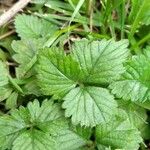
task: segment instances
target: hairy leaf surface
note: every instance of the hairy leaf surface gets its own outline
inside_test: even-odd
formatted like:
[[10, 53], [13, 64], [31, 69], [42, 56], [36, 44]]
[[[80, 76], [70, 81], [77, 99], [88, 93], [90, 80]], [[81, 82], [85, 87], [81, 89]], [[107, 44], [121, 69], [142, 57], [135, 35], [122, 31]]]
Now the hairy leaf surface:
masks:
[[53, 95], [56, 97], [62, 96], [75, 87], [77, 83], [77, 79], [79, 75], [80, 70], [77, 63], [69, 56], [66, 56], [64, 52], [62, 50], [58, 50], [55, 46], [54, 48], [46, 49], [43, 50], [41, 54], [40, 52], [39, 59], [39, 63], [37, 71], [38, 73], [39, 85], [41, 88], [44, 94], [49, 95], [55, 94]]
[[64, 100], [64, 102], [62, 106], [66, 109], [65, 114], [66, 117], [71, 117], [73, 123], [76, 124], [80, 123], [83, 127], [83, 125], [88, 126], [94, 126], [98, 124], [103, 122], [107, 122], [111, 117], [114, 112], [115, 108], [117, 107], [117, 103], [115, 101], [113, 97], [108, 91], [109, 90], [97, 87], [85, 87], [81, 88], [79, 87], [74, 89], [73, 89], [63, 98]]
[[127, 40], [123, 40], [118, 42], [116, 42], [112, 40], [106, 41], [108, 40], [95, 41], [91, 42], [85, 39], [78, 41], [76, 41], [72, 48], [72, 54], [75, 59], [79, 64], [81, 68], [83, 74], [84, 74], [83, 78], [83, 82], [86, 83], [105, 84], [109, 83], [114, 80], [118, 78], [119, 76], [124, 70], [122, 63], [125, 61], [129, 53], [127, 48], [128, 44], [128, 42]]
[[48, 34], [51, 35], [58, 29], [56, 25], [54, 25], [51, 23], [45, 20], [39, 19], [39, 18], [35, 16], [31, 16], [23, 14], [24, 15], [18, 15], [15, 19], [15, 24], [16, 30], [19, 36], [24, 39], [32, 38], [36, 38], [36, 39], [44, 37]]
[[97, 142], [102, 145], [114, 149], [135, 150], [137, 150], [139, 147], [139, 143], [143, 142], [142, 141], [142, 137], [141, 139], [140, 133], [130, 122], [127, 116], [123, 111], [119, 111], [117, 115], [116, 113], [116, 116], [112, 118], [110, 122], [104, 123], [101, 124], [97, 126], [96, 130], [96, 134]]
[[131, 61], [129, 61], [126, 65], [126, 72], [122, 75], [121, 79], [111, 84], [110, 87], [112, 89], [112, 93], [115, 94], [116, 94], [117, 97], [122, 98], [126, 100], [137, 101], [142, 102], [146, 101], [150, 99], [150, 61], [150, 51], [149, 46], [145, 51], [145, 53], [137, 56], [133, 56]]

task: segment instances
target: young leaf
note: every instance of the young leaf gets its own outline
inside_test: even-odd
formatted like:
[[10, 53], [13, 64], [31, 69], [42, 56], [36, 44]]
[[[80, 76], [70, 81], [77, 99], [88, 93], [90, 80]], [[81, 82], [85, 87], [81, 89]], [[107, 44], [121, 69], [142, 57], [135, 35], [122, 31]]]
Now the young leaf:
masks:
[[112, 117], [111, 121], [107, 122], [108, 123], [103, 123], [97, 126], [96, 129], [96, 135], [97, 143], [99, 143], [101, 145], [105, 146], [109, 148], [109, 147], [113, 149], [133, 150], [137, 150], [139, 147], [139, 143], [143, 142], [142, 141], [142, 137], [141, 139], [140, 133], [130, 122], [127, 116], [127, 114], [122, 111], [118, 111], [118, 113], [113, 117]]
[[88, 126], [95, 126], [100, 123], [105, 122], [106, 122], [111, 118], [113, 113], [114, 113], [115, 109], [117, 106], [117, 104], [112, 96], [107, 89], [105, 89], [98, 87], [85, 87], [81, 88], [79, 87], [74, 89], [73, 89], [62, 99], [64, 99], [63, 108], [65, 108], [65, 116], [67, 117], [71, 117], [73, 124], [78, 124], [80, 123], [83, 127], [83, 125]]
[[150, 86], [150, 82], [149, 84], [150, 78], [150, 47], [147, 47], [147, 49], [145, 49], [144, 54], [139, 55], [137, 56], [133, 56], [131, 61], [129, 61], [126, 65], [126, 72], [122, 75], [121, 79], [111, 84], [110, 87], [112, 90], [112, 92], [114, 95], [115, 93], [118, 98], [122, 98], [126, 100], [144, 102], [150, 99], [150, 90], [149, 92]]
[[79, 71], [80, 72], [78, 64], [69, 56], [65, 56], [64, 52], [62, 50], [58, 50], [58, 48], [54, 47], [53, 48], [43, 49], [39, 56], [39, 64], [37, 69], [39, 82], [39, 86], [40, 86], [44, 94], [49, 95], [55, 94], [53, 95], [56, 97], [61, 97], [63, 96], [69, 91], [75, 87], [77, 83], [77, 79], [79, 75]]
[[13, 55], [14, 60], [18, 63], [19, 63], [19, 67], [16, 70], [16, 72], [17, 78], [21, 78], [28, 75], [28, 77], [34, 74], [34, 70], [33, 67], [37, 59], [38, 50], [41, 48], [42, 48], [43, 43], [44, 43], [42, 39], [34, 39], [30, 40], [26, 40], [14, 41], [12, 42], [12, 46], [13, 50], [17, 53]]
[[57, 26], [56, 26], [49, 22], [45, 20], [40, 19], [35, 16], [31, 16], [23, 14], [24, 15], [18, 15], [15, 19], [15, 24], [16, 30], [19, 36], [24, 39], [32, 38], [36, 38], [36, 39], [44, 37], [48, 34], [51, 35], [58, 29]]
[[72, 48], [73, 49], [72, 51], [74, 59], [78, 62], [84, 75], [83, 80], [84, 84], [85, 83], [106, 84], [118, 78], [119, 76], [124, 70], [122, 63], [125, 61], [129, 53], [127, 48], [128, 44], [128, 42], [127, 40], [123, 40], [118, 42], [116, 42], [112, 40], [106, 41], [108, 40], [96, 41], [90, 42], [90, 41], [83, 39], [84, 40], [76, 41]]

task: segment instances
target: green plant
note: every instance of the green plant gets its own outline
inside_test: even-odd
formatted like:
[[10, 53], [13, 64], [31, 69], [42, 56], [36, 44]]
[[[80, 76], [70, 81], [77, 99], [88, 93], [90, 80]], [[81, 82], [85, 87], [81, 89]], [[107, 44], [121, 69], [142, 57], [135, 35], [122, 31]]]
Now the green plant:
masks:
[[[104, 0], [100, 1], [92, 0], [89, 1], [85, 0], [68, 0], [64, 1], [60, 0], [34, 0], [26, 13], [17, 15], [14, 22], [15, 30], [17, 34], [6, 38], [0, 41], [0, 103], [1, 110], [0, 119], [0, 150], [86, 150], [145, 150], [150, 140], [150, 126], [149, 122], [150, 98], [150, 43], [149, 28], [150, 4], [149, 0], [132, 0], [131, 2], [126, 0]], [[1, 29], [2, 34], [8, 31], [7, 26]]]

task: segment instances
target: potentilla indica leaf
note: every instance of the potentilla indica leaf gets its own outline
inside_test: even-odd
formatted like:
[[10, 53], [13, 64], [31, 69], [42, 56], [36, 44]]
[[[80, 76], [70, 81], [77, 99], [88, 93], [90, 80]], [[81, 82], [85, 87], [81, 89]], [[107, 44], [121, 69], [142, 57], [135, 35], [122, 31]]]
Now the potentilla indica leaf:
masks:
[[43, 45], [44, 41], [43, 39], [25, 39], [27, 40], [23, 40], [13, 41], [12, 43], [12, 47], [15, 53], [13, 56], [13, 58], [19, 65], [16, 69], [16, 74], [17, 78], [28, 78], [33, 75], [34, 75], [35, 72], [34, 67], [35, 64], [37, 60], [37, 55], [39, 51], [39, 49], [41, 49]]
[[[53, 95], [54, 98], [64, 99], [63, 108], [65, 108], [65, 113], [66, 117], [70, 117], [74, 125], [80, 124], [82, 126], [95, 126], [102, 122], [107, 122], [110, 118], [117, 106], [117, 104], [112, 96], [106, 88], [96, 87], [95, 88], [95, 84], [101, 86], [106, 85], [119, 78], [120, 74], [125, 71], [124, 70], [123, 64], [128, 56], [129, 53], [127, 48], [128, 44], [128, 40], [124, 40], [117, 42], [111, 40], [107, 41], [105, 40], [99, 41], [95, 41], [91, 42], [85, 39], [80, 41], [76, 41], [74, 45], [71, 50], [71, 54], [66, 55], [63, 50], [59, 50], [57, 47], [45, 48], [43, 49], [38, 58], [39, 63], [37, 68], [39, 85], [44, 95]], [[92, 86], [88, 86], [89, 83]]]
[[30, 130], [32, 131], [26, 131], [22, 133], [17, 137], [13, 143], [13, 147], [12, 150], [21, 150], [19, 149], [26, 150], [38, 150], [36, 149], [43, 150], [56, 150], [55, 144], [56, 145], [55, 141], [52, 139], [50, 135], [41, 131], [34, 129]]
[[128, 44], [128, 40], [123, 40], [116, 42], [112, 40], [91, 41], [84, 39], [83, 40], [77, 41], [73, 44], [72, 49], [72, 55], [74, 59], [78, 62], [81, 68], [81, 70], [84, 76], [83, 77], [83, 82], [93, 84], [93, 83], [98, 84], [107, 84], [118, 78], [121, 73], [124, 72], [124, 68], [122, 63], [126, 60], [129, 54], [129, 50], [127, 48]]
[[112, 117], [111, 121], [107, 122], [108, 123], [103, 123], [97, 126], [96, 129], [96, 135], [97, 143], [105, 147], [105, 146], [109, 148], [109, 147], [113, 149], [133, 150], [137, 150], [139, 147], [139, 143], [143, 142], [142, 141], [142, 139], [140, 133], [130, 122], [128, 118], [126, 113], [124, 111], [120, 110], [119, 110], [114, 117]]
[[[41, 128], [41, 131], [37, 126], [41, 123], [45, 123], [49, 122], [50, 123], [46, 125], [50, 125], [52, 121], [56, 120], [62, 117], [63, 115], [61, 108], [56, 104], [53, 103], [53, 101], [49, 101], [47, 100], [43, 101], [42, 105], [40, 106], [39, 102], [36, 100], [33, 101], [28, 103], [27, 108], [23, 107], [20, 107], [18, 111], [17, 109], [12, 111], [11, 115], [4, 116], [0, 117], [0, 137], [6, 138], [6, 139], [15, 134], [16, 138], [12, 140], [11, 139], [8, 143], [13, 145], [13, 149], [15, 150], [20, 149], [28, 149], [35, 150], [39, 148], [41, 148], [44, 150], [55, 150], [56, 142], [55, 143], [52, 137], [51, 137], [49, 132], [44, 132]], [[4, 145], [0, 145], [1, 147]], [[6, 143], [1, 143], [4, 144]]]
[[107, 89], [96, 87], [88, 86], [90, 87], [86, 87], [80, 88], [80, 87], [73, 89], [63, 98], [64, 100], [62, 107], [66, 109], [65, 114], [66, 117], [71, 117], [73, 124], [79, 124], [79, 123], [83, 126], [95, 126], [100, 123], [105, 122], [107, 122], [111, 117], [115, 111], [117, 104], [113, 97], [109, 92]]
[[53, 95], [58, 98], [63, 96], [76, 86], [78, 77], [80, 74], [80, 70], [78, 64], [68, 55], [67, 57], [66, 54], [62, 51], [55, 47], [51, 48], [49, 48], [43, 49], [41, 53], [39, 55], [39, 64], [37, 68], [39, 84], [40, 87], [43, 92], [43, 94], [48, 95]]
[[147, 49], [145, 49], [144, 54], [136, 55], [138, 56], [133, 56], [131, 60], [125, 65], [126, 69], [126, 72], [122, 75], [121, 79], [111, 84], [110, 87], [112, 90], [112, 92], [114, 95], [115, 93], [118, 98], [122, 98], [126, 100], [130, 100], [136, 102], [134, 101], [140, 102], [144, 102], [150, 99], [150, 60], [150, 47], [147, 47]]
[[48, 34], [51, 35], [58, 29], [57, 26], [51, 23], [50, 22], [43, 19], [41, 19], [35, 16], [33, 16], [22, 14], [24, 15], [18, 15], [15, 19], [15, 27], [18, 34], [22, 39], [34, 38], [36, 39], [44, 37]]
[[140, 130], [142, 130], [142, 129], [146, 124], [147, 126], [147, 117], [146, 110], [143, 108], [135, 104], [134, 102], [120, 99], [118, 100], [117, 100], [119, 107], [120, 108], [126, 111], [127, 114], [131, 124], [132, 124]]
[[4, 147], [8, 148], [8, 146], [12, 147], [13, 150], [20, 150], [20, 149], [24, 150], [28, 149], [33, 150], [58, 150], [56, 149], [63, 150], [67, 149], [72, 150], [77, 150], [82, 147], [83, 147], [88, 143], [89, 139], [83, 135], [79, 134], [76, 130], [69, 126], [69, 121], [64, 117], [64, 113], [59, 104], [55, 103], [51, 100], [44, 100], [40, 106], [40, 104], [38, 100], [34, 100], [33, 102], [29, 102], [26, 108], [22, 106], [18, 109], [13, 110], [10, 115], [8, 115], [0, 117], [0, 147]]

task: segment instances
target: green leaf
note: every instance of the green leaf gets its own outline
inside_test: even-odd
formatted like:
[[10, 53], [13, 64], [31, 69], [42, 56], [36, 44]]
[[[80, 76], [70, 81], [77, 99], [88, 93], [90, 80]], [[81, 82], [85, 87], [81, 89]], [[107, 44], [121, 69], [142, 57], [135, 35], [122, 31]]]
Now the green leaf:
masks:
[[143, 129], [141, 128], [148, 123], [146, 121], [147, 117], [146, 110], [141, 107], [130, 101], [120, 100], [120, 99], [116, 102], [118, 102], [119, 108], [123, 109], [124, 110], [125, 110], [131, 123], [132, 124], [139, 129]]
[[80, 136], [76, 133], [72, 131], [68, 130], [64, 130], [59, 133], [61, 134], [58, 134], [56, 138], [55, 137], [56, 141], [60, 144], [58, 144], [58, 148], [56, 149], [63, 150], [79, 150], [79, 149], [87, 144], [87, 140], [85, 139], [81, 136]]
[[136, 104], [146, 109], [150, 110], [150, 101], [147, 101], [143, 102], [136, 102]]
[[6, 62], [2, 62], [0, 59], [0, 101], [2, 101], [8, 98], [11, 94], [13, 90], [11, 86], [10, 88], [9, 81], [9, 73], [8, 68], [5, 63]]
[[43, 40], [41, 39], [36, 40], [38, 39], [27, 40], [29, 39], [25, 40], [15, 41], [12, 42], [12, 47], [16, 54], [13, 55], [14, 60], [19, 64], [19, 67], [16, 68], [16, 72], [17, 78], [21, 78], [25, 76], [26, 75], [28, 77], [34, 74], [35, 72], [33, 68], [34, 65], [37, 59], [37, 55], [40, 48], [42, 48], [43, 42]]
[[8, 72], [7, 67], [1, 60], [0, 63], [0, 86], [3, 86], [8, 84]]
[[75, 125], [80, 123], [83, 127], [83, 125], [88, 126], [95, 126], [100, 123], [105, 122], [107, 122], [111, 117], [114, 112], [114, 111], [117, 106], [117, 104], [112, 96], [107, 89], [105, 89], [98, 87], [85, 87], [81, 88], [80, 87], [73, 89], [63, 98], [64, 102], [62, 106], [66, 109], [65, 111], [65, 115], [66, 117], [70, 117], [74, 125], [75, 123]]
[[[0, 147], [2, 147], [6, 144], [1, 142], [1, 140], [6, 139], [10, 139], [10, 140], [6, 142], [10, 144], [8, 145], [13, 145], [13, 149], [21, 149], [21, 145], [25, 150], [26, 146], [30, 149], [33, 150], [37, 149], [37, 147], [44, 147], [45, 144], [45, 149], [46, 150], [47, 150], [45, 143], [47, 144], [47, 146], [51, 145], [52, 150], [54, 150], [56, 145], [57, 144], [52, 144], [54, 139], [50, 136], [50, 132], [45, 130], [45, 129], [40, 127], [42, 123], [44, 128], [45, 126], [45, 128], [50, 126], [54, 128], [55, 124], [53, 122], [59, 121], [63, 117], [63, 113], [59, 105], [58, 104], [54, 104], [53, 101], [46, 101], [48, 100], [43, 101], [42, 105], [40, 106], [39, 102], [36, 100], [32, 101], [34, 102], [29, 102], [27, 106], [27, 108], [21, 106], [18, 110], [16, 109], [11, 112], [11, 115], [8, 115], [0, 117]], [[15, 136], [12, 141], [12, 136]]]
[[83, 39], [84, 40], [76, 41], [72, 48], [73, 49], [72, 51], [74, 59], [78, 62], [81, 68], [83, 74], [84, 74], [82, 81], [83, 80], [84, 83], [106, 84], [118, 78], [119, 76], [124, 70], [122, 63], [125, 61], [129, 53], [127, 48], [128, 44], [128, 41], [126, 40], [122, 40], [118, 42], [116, 42], [112, 40], [106, 41], [108, 40], [96, 41], [90, 42], [90, 41]]
[[116, 117], [112, 117], [111, 121], [107, 122], [108, 123], [103, 123], [101, 124], [96, 127], [96, 135], [97, 143], [98, 143], [107, 147], [109, 147], [113, 149], [133, 150], [137, 150], [139, 147], [139, 143], [143, 142], [142, 141], [142, 137], [141, 139], [140, 133], [130, 122], [126, 114], [122, 111], [118, 111], [118, 113], [114, 116]]
[[122, 75], [121, 79], [111, 84], [110, 87], [112, 90], [112, 92], [114, 95], [115, 93], [118, 98], [122, 98], [126, 100], [144, 102], [150, 99], [150, 82], [149, 84], [150, 78], [150, 73], [149, 75], [150, 69], [150, 47], [147, 47], [147, 49], [145, 49], [144, 54], [139, 55], [137, 56], [133, 56], [131, 61], [129, 61], [126, 65], [126, 72]]
[[34, 130], [26, 131], [24, 132], [19, 135], [16, 139], [13, 144], [13, 146], [12, 150], [38, 150], [36, 149], [43, 150], [56, 150], [55, 146], [55, 142], [54, 141], [49, 134], [44, 133], [40, 131], [36, 130], [32, 129]]
[[0, 101], [2, 101], [8, 98], [12, 92], [13, 89], [8, 86], [2, 86], [4, 87], [0, 87]]
[[88, 132], [90, 132], [87, 128], [85, 131], [83, 127], [82, 130], [80, 126], [80, 131], [83, 130], [83, 132], [81, 133], [73, 128], [68, 126], [68, 122], [63, 120], [57, 120], [50, 123], [52, 124], [46, 123], [44, 123], [39, 125], [39, 128], [46, 132], [49, 132], [52, 136], [55, 141], [56, 141], [57, 145], [57, 149], [62, 150], [78, 150], [83, 147], [84, 147], [88, 144], [89, 140], [90, 139], [86, 136], [90, 135], [88, 134], [92, 135]]
[[6, 108], [9, 109], [15, 108], [17, 106], [17, 102], [18, 94], [17, 92], [14, 92], [10, 94], [6, 101]]
[[42, 105], [40, 106], [39, 102], [36, 100], [32, 101], [34, 102], [29, 102], [26, 108], [25, 107], [21, 107], [17, 110], [13, 110], [10, 115], [8, 115], [0, 117], [0, 143], [4, 143], [0, 147], [12, 148], [14, 150], [20, 150], [20, 149], [24, 150], [28, 149], [33, 150], [41, 149], [48, 150], [53, 150], [57, 149], [62, 150], [68, 149], [69, 150], [79, 150], [77, 149], [86, 145], [88, 140], [81, 135], [80, 135], [75, 131], [70, 128], [68, 124], [68, 121], [65, 120], [63, 112], [59, 104], [54, 104], [52, 100], [50, 101], [47, 100], [43, 101]]
[[35, 39], [39, 38], [44, 37], [48, 34], [51, 35], [58, 29], [57, 26], [56, 26], [49, 22], [45, 20], [40, 19], [35, 16], [31, 16], [23, 14], [24, 15], [18, 15], [15, 19], [15, 27], [18, 34], [21, 38], [25, 39], [32, 38], [37, 38]]
[[25, 95], [29, 95], [32, 94], [38, 96], [42, 95], [42, 94], [39, 88], [37, 83], [37, 79], [34, 77], [32, 78], [30, 78], [30, 80], [26, 82], [24, 86], [22, 88], [25, 94]]
[[92, 132], [92, 128], [85, 128], [84, 126], [84, 128], [79, 125], [77, 126], [73, 126], [73, 130], [78, 133], [78, 134], [86, 139], [90, 139]]
[[67, 57], [64, 52], [55, 47], [54, 47], [52, 48], [43, 49], [43, 50], [39, 55], [39, 64], [37, 70], [38, 74], [39, 86], [40, 86], [42, 91], [43, 91], [43, 94], [50, 95], [54, 94], [55, 97], [61, 97], [63, 96], [69, 91], [75, 87], [77, 83], [77, 79], [79, 75], [79, 71], [80, 72], [78, 64], [68, 55]]

